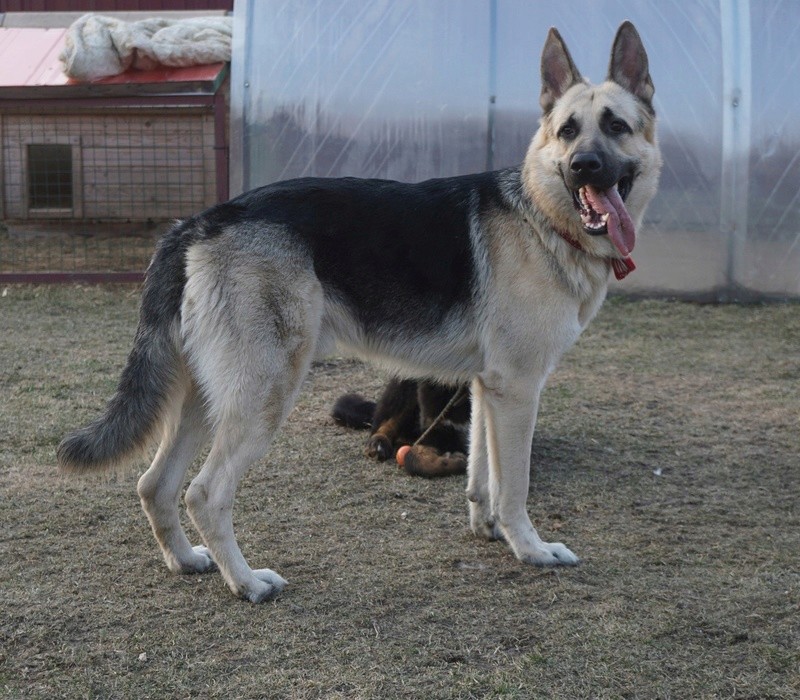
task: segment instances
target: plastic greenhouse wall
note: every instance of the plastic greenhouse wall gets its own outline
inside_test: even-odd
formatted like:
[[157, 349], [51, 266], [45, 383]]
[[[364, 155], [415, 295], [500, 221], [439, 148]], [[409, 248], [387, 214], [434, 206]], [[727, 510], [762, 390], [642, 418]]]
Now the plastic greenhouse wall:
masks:
[[562, 3], [547, 0], [236, 0], [234, 14], [234, 56], [232, 72], [232, 193], [295, 176], [364, 176], [414, 181], [519, 164], [538, 122], [539, 58], [548, 27], [558, 26], [583, 74], [596, 84], [604, 79], [614, 32], [624, 18], [634, 21], [648, 50], [665, 165], [658, 195], [650, 207], [636, 251], [638, 271], [616, 287], [619, 292], [672, 295], [722, 301], [800, 298], [800, 93], [794, 84], [800, 68], [800, 3], [792, 0], [571, 0]]

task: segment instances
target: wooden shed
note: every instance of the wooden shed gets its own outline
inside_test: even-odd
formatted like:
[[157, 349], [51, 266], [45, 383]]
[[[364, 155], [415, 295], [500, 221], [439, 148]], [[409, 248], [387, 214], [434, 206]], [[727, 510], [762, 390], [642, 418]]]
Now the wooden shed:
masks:
[[[0, 240], [0, 273], [33, 271], [13, 262], [26, 252], [21, 243], [31, 246], [44, 237], [52, 243], [59, 236], [146, 237], [148, 253], [154, 236], [170, 221], [196, 212], [228, 197], [228, 166], [227, 105], [229, 65], [225, 64], [129, 72], [90, 83], [73, 82], [64, 75], [58, 57], [64, 43], [66, 28], [0, 28], [0, 218], [6, 243]], [[65, 264], [45, 263], [47, 268], [75, 266], [73, 259]]]

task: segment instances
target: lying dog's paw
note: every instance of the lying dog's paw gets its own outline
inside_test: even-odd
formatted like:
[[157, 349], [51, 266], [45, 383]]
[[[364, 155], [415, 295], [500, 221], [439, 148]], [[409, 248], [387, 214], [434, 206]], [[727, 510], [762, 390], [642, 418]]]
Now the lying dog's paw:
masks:
[[381, 434], [375, 434], [370, 437], [367, 442], [365, 448], [365, 454], [370, 458], [382, 462], [392, 457], [394, 451], [391, 443], [387, 437]]

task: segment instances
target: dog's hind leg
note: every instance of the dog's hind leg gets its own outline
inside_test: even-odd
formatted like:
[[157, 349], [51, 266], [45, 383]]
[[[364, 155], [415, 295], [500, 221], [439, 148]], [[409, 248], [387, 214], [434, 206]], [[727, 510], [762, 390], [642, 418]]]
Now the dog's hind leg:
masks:
[[185, 497], [189, 513], [195, 526], [200, 533], [229, 587], [237, 595], [252, 602], [260, 602], [281, 591], [287, 582], [271, 569], [252, 570], [241, 553], [234, 534], [232, 512], [236, 489], [241, 478], [251, 464], [261, 458], [266, 452], [269, 442], [266, 432], [273, 433], [278, 429], [278, 420], [266, 425], [259, 420], [240, 415], [219, 425], [209, 456], [202, 469], [189, 486]]
[[214, 564], [206, 547], [201, 545], [192, 547], [180, 523], [178, 505], [187, 469], [197, 453], [209, 437], [202, 400], [193, 386], [186, 391], [182, 405], [176, 405], [173, 412], [177, 419], [165, 426], [164, 437], [151, 466], [139, 480], [137, 489], [143, 509], [147, 516], [168, 567], [174, 573], [201, 573], [214, 569]]
[[194, 296], [206, 294], [212, 287], [200, 289], [192, 287], [185, 328], [186, 343], [191, 365], [202, 387], [213, 423], [213, 437], [210, 452], [201, 470], [187, 489], [185, 499], [190, 516], [230, 589], [237, 595], [252, 602], [260, 602], [281, 591], [287, 582], [271, 569], [251, 569], [244, 557], [235, 539], [232, 514], [237, 485], [249, 467], [264, 456], [274, 436], [293, 406], [316, 350], [322, 315], [322, 288], [313, 276], [304, 277], [304, 271], [274, 269], [265, 264], [254, 273], [249, 269], [225, 277], [222, 300], [214, 306]]

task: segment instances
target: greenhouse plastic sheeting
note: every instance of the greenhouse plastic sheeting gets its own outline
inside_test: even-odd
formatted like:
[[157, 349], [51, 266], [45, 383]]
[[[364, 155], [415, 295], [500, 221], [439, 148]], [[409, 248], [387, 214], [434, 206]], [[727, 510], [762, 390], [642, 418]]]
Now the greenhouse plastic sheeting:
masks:
[[613, 34], [623, 19], [635, 22], [650, 56], [664, 165], [659, 192], [649, 210], [635, 256], [639, 269], [614, 289], [636, 293], [657, 293], [723, 300], [800, 297], [800, 92], [794, 87], [800, 56], [794, 48], [800, 38], [800, 4], [792, 0], [739, 2], [723, 0], [573, 0], [561, 3], [526, 0], [236, 0], [231, 104], [233, 193], [281, 179], [303, 176], [365, 176], [413, 181], [514, 165], [521, 161], [539, 119], [539, 56], [549, 26], [558, 27], [584, 75], [594, 83], [604, 80]]

